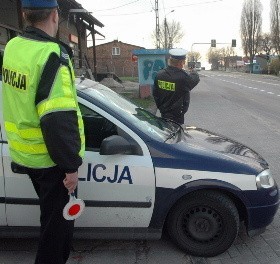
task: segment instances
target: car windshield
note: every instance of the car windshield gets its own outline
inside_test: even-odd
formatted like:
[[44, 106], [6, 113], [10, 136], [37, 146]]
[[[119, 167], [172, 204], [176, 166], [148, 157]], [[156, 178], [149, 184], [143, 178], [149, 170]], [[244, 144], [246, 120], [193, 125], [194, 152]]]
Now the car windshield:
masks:
[[162, 141], [173, 140], [176, 138], [176, 134], [180, 131], [180, 125], [177, 124], [171, 121], [165, 120], [136, 105], [124, 97], [108, 88], [96, 82], [91, 82], [89, 87], [88, 83], [83, 84], [82, 82], [76, 84], [80, 91], [99, 101], [103, 106], [104, 104], [104, 109], [109, 109], [115, 112], [120, 116], [125, 119], [131, 124], [144, 133], [148, 135], [154, 139]]

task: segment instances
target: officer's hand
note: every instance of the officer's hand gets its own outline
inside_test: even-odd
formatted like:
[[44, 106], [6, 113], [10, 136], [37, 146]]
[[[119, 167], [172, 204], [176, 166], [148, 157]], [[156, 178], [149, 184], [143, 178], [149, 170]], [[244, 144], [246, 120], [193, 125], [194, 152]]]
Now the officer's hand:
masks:
[[70, 195], [76, 188], [78, 183], [78, 172], [73, 172], [75, 173], [66, 173], [66, 176], [64, 180], [63, 181], [65, 188], [67, 188]]

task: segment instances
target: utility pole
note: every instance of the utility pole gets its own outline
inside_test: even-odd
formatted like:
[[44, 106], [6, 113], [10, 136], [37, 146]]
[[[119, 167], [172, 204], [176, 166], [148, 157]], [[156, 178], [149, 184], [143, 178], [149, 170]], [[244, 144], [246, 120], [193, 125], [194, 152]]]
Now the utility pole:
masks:
[[166, 17], [165, 15], [164, 22], [164, 49], [167, 49], [167, 24]]
[[158, 5], [158, 0], [155, 0], [155, 5], [156, 21], [156, 48], [159, 49], [160, 47], [160, 35], [159, 20]]
[[252, 34], [251, 38], [252, 42], [251, 44], [252, 52], [252, 57], [250, 59], [250, 73], [253, 73], [254, 66], [253, 62], [255, 55], [255, 0], [253, 0], [252, 13], [252, 32], [251, 30]]
[[[167, 21], [167, 15], [175, 11], [173, 10], [170, 11], [170, 12], [165, 15], [164, 22], [164, 47], [165, 49], [170, 48], [171, 48], [170, 41], [171, 43], [170, 39], [170, 35], [168, 26]], [[167, 39], [167, 33], [168, 35], [168, 42]]]

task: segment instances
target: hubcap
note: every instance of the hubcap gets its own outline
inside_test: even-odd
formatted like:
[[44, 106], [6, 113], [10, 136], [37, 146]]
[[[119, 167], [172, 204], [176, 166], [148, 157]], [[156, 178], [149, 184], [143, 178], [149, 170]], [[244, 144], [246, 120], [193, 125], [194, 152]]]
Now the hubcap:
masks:
[[221, 233], [223, 225], [222, 220], [220, 216], [216, 211], [211, 208], [202, 206], [198, 206], [190, 209], [185, 213], [182, 222], [182, 226], [185, 233], [189, 238], [193, 240], [201, 243], [205, 243], [209, 241], [213, 241], [218, 239]]

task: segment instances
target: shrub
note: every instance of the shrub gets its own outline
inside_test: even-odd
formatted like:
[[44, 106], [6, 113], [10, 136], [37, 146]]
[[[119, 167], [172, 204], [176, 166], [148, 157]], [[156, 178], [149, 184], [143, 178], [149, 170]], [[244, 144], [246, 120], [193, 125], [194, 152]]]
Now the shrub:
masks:
[[274, 60], [273, 58], [270, 64], [270, 70], [271, 74], [278, 75], [280, 71], [280, 58], [275, 58]]

